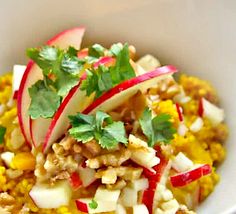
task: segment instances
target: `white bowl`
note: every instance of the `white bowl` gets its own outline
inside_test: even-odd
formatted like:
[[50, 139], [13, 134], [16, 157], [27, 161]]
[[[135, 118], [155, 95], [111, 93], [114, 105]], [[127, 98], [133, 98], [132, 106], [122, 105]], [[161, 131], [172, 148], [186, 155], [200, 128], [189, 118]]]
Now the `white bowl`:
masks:
[[236, 45], [235, 41], [236, 35], [235, 21], [236, 17], [236, 1], [208, 0], [127, 0], [112, 1], [104, 0], [95, 1], [77, 0], [42, 0], [38, 1], [26, 0], [17, 1], [10, 0], [1, 2], [0, 13], [0, 73], [11, 70], [13, 64], [26, 64], [25, 49], [29, 47], [39, 46], [50, 37], [61, 30], [75, 26], [83, 25], [87, 27], [86, 39], [85, 43], [92, 42], [107, 44], [120, 41], [134, 44], [140, 54], [151, 53], [159, 57], [162, 63], [171, 63], [187, 73], [199, 76], [212, 82], [217, 88], [223, 105], [226, 111], [227, 119], [231, 132], [227, 145], [228, 154], [226, 160], [219, 169], [222, 178], [214, 193], [199, 207], [199, 213], [205, 213], [216, 214], [225, 212], [230, 213], [235, 213], [232, 208], [236, 203], [236, 198], [233, 194], [236, 189], [236, 154], [236, 133], [234, 129], [236, 125], [235, 117], [236, 113]]

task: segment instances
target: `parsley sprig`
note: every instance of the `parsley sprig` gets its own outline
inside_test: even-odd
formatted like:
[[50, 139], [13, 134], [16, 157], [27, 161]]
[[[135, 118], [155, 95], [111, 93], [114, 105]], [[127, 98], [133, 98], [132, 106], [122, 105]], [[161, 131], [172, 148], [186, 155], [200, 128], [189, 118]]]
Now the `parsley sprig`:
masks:
[[63, 97], [77, 84], [78, 84], [80, 71], [82, 70], [85, 62], [84, 60], [77, 57], [77, 51], [74, 47], [69, 47], [68, 50], [64, 50], [54, 47], [46, 46], [41, 47], [43, 48], [31, 48], [27, 50], [27, 54], [42, 70], [44, 78], [38, 81], [33, 85], [29, 89], [29, 93], [31, 98], [31, 102], [29, 110], [29, 114], [33, 120], [40, 117], [47, 118], [52, 117], [59, 106]]
[[171, 117], [169, 114], [160, 114], [152, 118], [152, 113], [150, 109], [146, 108], [143, 113], [139, 121], [143, 132], [148, 139], [148, 143], [149, 147], [153, 147], [155, 144], [160, 143], [162, 142], [166, 144], [170, 143], [174, 137], [175, 132], [176, 134], [176, 130], [173, 126], [172, 122], [170, 121]]
[[81, 90], [85, 90], [88, 96], [95, 92], [95, 96], [96, 98], [100, 96], [106, 91], [107, 91], [115, 86], [120, 83], [135, 76], [135, 72], [130, 63], [128, 44], [125, 44], [122, 49], [120, 46], [112, 46], [110, 50], [110, 52], [114, 54], [116, 57], [116, 62], [114, 66], [108, 67], [103, 66], [99, 66], [98, 69], [92, 69], [85, 71], [87, 72], [87, 76], [86, 80], [83, 81], [81, 88]]
[[118, 143], [121, 143], [126, 144], [127, 142], [126, 134], [123, 122], [114, 122], [111, 117], [111, 116], [101, 111], [97, 111], [95, 115], [88, 115], [80, 113], [74, 116], [69, 116], [70, 122], [72, 126], [68, 133], [78, 141], [82, 141], [82, 143], [86, 143], [94, 139], [100, 144], [102, 148], [111, 149], [117, 146]]

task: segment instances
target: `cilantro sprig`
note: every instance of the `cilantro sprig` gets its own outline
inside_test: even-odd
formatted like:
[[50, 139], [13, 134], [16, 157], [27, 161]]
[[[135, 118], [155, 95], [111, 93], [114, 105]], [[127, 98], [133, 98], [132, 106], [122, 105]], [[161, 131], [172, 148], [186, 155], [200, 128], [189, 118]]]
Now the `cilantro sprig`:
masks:
[[100, 144], [102, 148], [111, 149], [117, 146], [118, 143], [121, 143], [126, 144], [127, 142], [126, 134], [123, 122], [114, 122], [111, 117], [111, 116], [101, 111], [97, 111], [95, 115], [88, 115], [80, 113], [74, 116], [69, 116], [70, 122], [72, 126], [68, 133], [78, 141], [82, 141], [82, 143], [86, 143], [94, 139]]
[[94, 93], [96, 98], [100, 96], [106, 91], [107, 91], [115, 86], [120, 83], [135, 76], [135, 72], [130, 63], [128, 44], [125, 44], [122, 48], [119, 46], [112, 46], [110, 51], [112, 51], [116, 57], [116, 62], [114, 66], [107, 67], [103, 66], [99, 66], [98, 69], [92, 69], [85, 71], [87, 72], [87, 76], [86, 80], [83, 81], [81, 88], [81, 90], [85, 90], [88, 96]]
[[3, 144], [4, 140], [4, 137], [6, 132], [6, 128], [1, 125], [0, 126], [0, 144]]
[[151, 148], [152, 147], [156, 144], [162, 142], [166, 144], [170, 143], [174, 136], [173, 136], [176, 132], [176, 130], [170, 120], [171, 116], [168, 114], [160, 114], [152, 118], [152, 113], [150, 109], [146, 108], [143, 113], [139, 121], [143, 132], [148, 139], [148, 144]]
[[39, 80], [33, 85], [29, 89], [29, 93], [31, 98], [31, 102], [29, 110], [29, 115], [34, 119], [41, 117], [46, 118], [52, 117], [58, 108], [63, 97], [69, 92], [71, 88], [78, 84], [80, 71], [82, 70], [85, 62], [84, 60], [77, 57], [77, 50], [71, 46], [67, 50], [63, 50], [55, 47], [48, 46], [44, 46], [41, 48], [31, 48], [27, 50], [28, 57], [32, 59], [42, 70], [43, 76], [43, 80]]

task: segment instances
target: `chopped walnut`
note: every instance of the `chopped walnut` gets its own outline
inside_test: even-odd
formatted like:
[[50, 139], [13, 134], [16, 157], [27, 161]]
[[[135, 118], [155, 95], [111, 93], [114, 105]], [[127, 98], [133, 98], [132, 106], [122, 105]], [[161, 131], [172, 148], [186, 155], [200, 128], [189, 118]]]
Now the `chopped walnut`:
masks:
[[114, 167], [116, 168], [110, 167], [108, 167], [108, 168], [104, 170], [102, 169], [97, 171], [96, 175], [95, 176], [102, 179], [102, 183], [105, 184], [115, 184], [117, 179], [117, 177], [119, 177], [125, 180], [129, 180], [128, 181], [139, 179], [141, 175], [143, 170], [142, 168], [138, 168], [126, 166], [121, 166], [119, 167]]
[[91, 154], [95, 156], [98, 155], [101, 151], [101, 146], [95, 141], [97, 140], [93, 140], [91, 141], [86, 143], [85, 146], [87, 150], [91, 153], [93, 153]]
[[131, 153], [130, 151], [126, 149], [121, 149], [123, 150], [112, 152], [114, 153], [110, 153], [98, 156], [94, 158], [88, 159], [86, 162], [87, 166], [93, 169], [97, 169], [103, 166], [111, 166], [116, 167], [121, 165], [131, 157]]
[[14, 205], [15, 201], [15, 198], [7, 193], [8, 192], [2, 192], [4, 193], [0, 193], [0, 204], [1, 206]]
[[7, 169], [6, 172], [7, 177], [11, 179], [15, 179], [19, 177], [24, 173], [22, 172], [24, 171], [20, 170]]
[[119, 180], [114, 184], [107, 184], [106, 187], [107, 189], [112, 190], [118, 190], [123, 189], [126, 185], [127, 184], [125, 180], [121, 179]]
[[67, 136], [60, 141], [62, 142], [58, 143], [63, 147], [63, 149], [67, 151], [71, 149], [74, 143], [75, 145], [76, 141], [76, 140], [70, 136], [69, 135]]
[[189, 211], [187, 207], [184, 205], [180, 205], [179, 210], [175, 213], [178, 214], [197, 214], [193, 211]]
[[76, 153], [81, 153], [82, 151], [82, 147], [78, 144], [74, 144], [73, 147], [73, 151]]

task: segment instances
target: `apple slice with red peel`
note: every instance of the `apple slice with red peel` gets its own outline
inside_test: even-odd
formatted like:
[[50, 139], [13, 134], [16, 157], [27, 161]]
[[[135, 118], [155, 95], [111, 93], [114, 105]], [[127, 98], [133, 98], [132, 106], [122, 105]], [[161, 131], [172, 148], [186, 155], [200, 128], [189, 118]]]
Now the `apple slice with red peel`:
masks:
[[213, 126], [215, 126], [222, 122], [224, 119], [224, 110], [215, 105], [204, 98], [201, 98], [199, 102], [199, 107], [198, 112], [200, 117], [205, 117], [211, 122]]
[[140, 90], [144, 91], [145, 90], [151, 87], [159, 81], [167, 77], [165, 76], [170, 75], [176, 72], [177, 72], [177, 70], [174, 66], [170, 65], [166, 66], [165, 66], [155, 69], [155, 70], [133, 78], [125, 81], [119, 84], [113, 88], [106, 92], [83, 111], [84, 114], [92, 114], [96, 112], [97, 110], [101, 110], [106, 112], [111, 110], [117, 107], [122, 104], [125, 100], [127, 100], [135, 94]]
[[170, 181], [173, 187], [181, 187], [186, 185], [201, 178], [202, 177], [211, 173], [212, 171], [212, 169], [210, 165], [208, 164], [203, 164], [199, 166], [198, 166], [193, 169], [178, 174], [170, 177]]
[[70, 184], [73, 190], [76, 190], [82, 186], [82, 182], [78, 173], [77, 172], [73, 172], [70, 176], [70, 179], [69, 177]]
[[176, 110], [178, 114], [179, 120], [181, 123], [183, 120], [183, 114], [181, 106], [177, 103], [175, 104], [176, 106]]
[[[62, 136], [67, 130], [69, 126], [69, 120], [68, 116], [76, 114], [78, 112], [82, 112], [85, 108], [91, 104], [94, 98], [94, 94], [88, 97], [86, 96], [86, 92], [80, 90], [80, 85], [78, 85], [74, 87], [64, 99], [54, 116], [51, 121], [46, 132], [42, 133], [42, 137], [44, 136], [45, 138], [41, 138], [44, 140], [43, 147], [43, 152], [47, 152], [48, 148], [49, 149], [53, 142], [54, 142]], [[38, 125], [45, 126], [43, 125], [45, 124], [41, 123]]]
[[[19, 123], [23, 134], [26, 140], [26, 142], [31, 143], [30, 128], [28, 111], [30, 104], [31, 100], [28, 92], [28, 88], [29, 88], [36, 82], [41, 79], [43, 79], [43, 76], [41, 70], [34, 62], [30, 60], [25, 71], [19, 88], [17, 101], [18, 115]], [[81, 42], [85, 31], [85, 27], [77, 27], [79, 28], [75, 28], [68, 30], [64, 31], [60, 33], [51, 39], [47, 42], [47, 45], [53, 46], [57, 46], [61, 48], [68, 48], [69, 46], [73, 46], [78, 49], [80, 49]]]
[[115, 59], [111, 57], [107, 56], [100, 58], [98, 61], [94, 63], [93, 67], [96, 69], [100, 66], [98, 65], [103, 65], [108, 66], [114, 63], [115, 61]]
[[24, 73], [26, 69], [26, 66], [24, 65], [14, 65], [13, 70], [12, 90], [13, 92], [13, 99], [17, 99], [17, 96], [21, 81]]
[[78, 173], [79, 173], [80, 178], [82, 182], [83, 187], [87, 187], [89, 186], [97, 180], [95, 176], [96, 172], [95, 170], [88, 167], [84, 168], [83, 167], [79, 167]]

